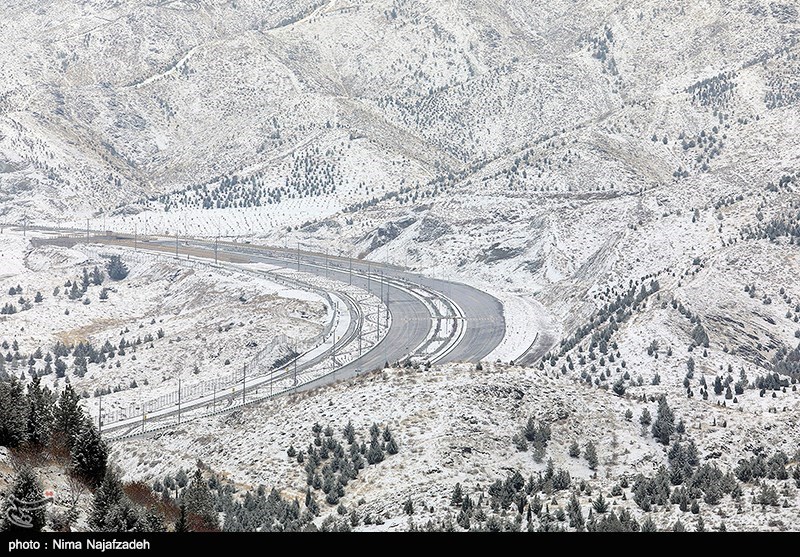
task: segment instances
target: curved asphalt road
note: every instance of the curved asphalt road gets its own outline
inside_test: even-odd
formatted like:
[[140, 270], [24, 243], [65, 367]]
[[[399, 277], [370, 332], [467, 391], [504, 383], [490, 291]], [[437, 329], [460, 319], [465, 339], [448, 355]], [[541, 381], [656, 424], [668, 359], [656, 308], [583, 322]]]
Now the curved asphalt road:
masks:
[[[465, 333], [458, 345], [439, 362], [464, 361], [476, 362], [484, 358], [498, 346], [506, 333], [502, 304], [489, 294], [464, 284], [435, 279], [407, 271], [396, 266], [332, 256], [311, 252], [300, 252], [299, 269], [346, 283], [350, 282], [377, 295], [381, 295], [380, 272], [386, 280], [383, 284], [383, 298], [385, 302], [387, 286], [392, 325], [388, 334], [376, 348], [343, 368], [337, 375], [345, 376], [356, 369], [368, 370], [380, 367], [387, 361], [391, 362], [403, 359], [428, 336], [433, 323], [429, 310], [420, 300], [394, 285], [418, 285], [448, 298], [458, 305], [464, 315]], [[246, 254], [251, 261], [297, 269], [297, 251], [264, 246], [220, 243], [218, 247], [219, 252]], [[213, 250], [213, 243], [193, 240], [188, 243], [189, 247]], [[369, 281], [366, 277], [368, 271], [372, 277]], [[385, 322], [385, 315], [381, 315], [381, 322]]]
[[[414, 355], [425, 359], [425, 355], [412, 353], [430, 334], [434, 321], [428, 308], [423, 302], [400, 287], [410, 288], [416, 285], [454, 302], [463, 314], [464, 333], [458, 344], [437, 363], [460, 361], [477, 362], [484, 358], [498, 346], [505, 334], [505, 323], [502, 304], [489, 294], [464, 284], [427, 277], [396, 266], [305, 251], [240, 243], [220, 242], [216, 246], [219, 253], [239, 262], [263, 263], [307, 272], [364, 288], [386, 301], [387, 292], [392, 324], [388, 333], [377, 347], [370, 349], [357, 359], [336, 371], [336, 379], [354, 375], [359, 371], [366, 371], [383, 367], [384, 363], [398, 361]], [[191, 249], [191, 255], [214, 259], [215, 242], [193, 239], [179, 240], [178, 251], [182, 257]], [[134, 237], [125, 234], [111, 235], [77, 239], [81, 241], [134, 246]], [[170, 252], [174, 251], [175, 241], [170, 239], [153, 239], [138, 242], [138, 248]], [[332, 381], [331, 377], [323, 377], [304, 386], [306, 390]], [[383, 325], [387, 315], [381, 314], [380, 320]], [[59, 231], [55, 229], [41, 227], [40, 229]], [[385, 280], [381, 281], [381, 272]]]
[[[348, 364], [337, 369], [334, 374], [324, 376], [300, 386], [295, 390], [308, 390], [367, 371], [383, 367], [385, 362], [399, 361], [413, 355], [427, 360], [426, 355], [413, 352], [428, 339], [437, 320], [432, 315], [428, 305], [410, 293], [408, 289], [427, 291], [427, 297], [448, 300], [458, 306], [464, 331], [457, 343], [437, 363], [456, 361], [476, 362], [484, 358], [498, 346], [505, 334], [505, 324], [502, 304], [489, 294], [463, 284], [426, 277], [395, 266], [316, 253], [254, 245], [223, 242], [217, 245], [217, 250], [223, 254], [222, 258], [239, 263], [262, 263], [311, 273], [365, 289], [388, 303], [392, 326], [377, 346], [364, 346], [365, 353]], [[215, 243], [193, 239], [178, 244], [179, 254], [214, 258]], [[135, 247], [134, 238], [125, 235], [111, 236], [106, 235], [77, 240]], [[139, 248], [171, 253], [175, 244], [172, 240], [161, 239], [138, 243]], [[380, 316], [380, 322], [385, 328], [386, 316], [385, 309]], [[374, 322], [375, 314], [364, 316]], [[347, 334], [353, 334], [354, 323]]]

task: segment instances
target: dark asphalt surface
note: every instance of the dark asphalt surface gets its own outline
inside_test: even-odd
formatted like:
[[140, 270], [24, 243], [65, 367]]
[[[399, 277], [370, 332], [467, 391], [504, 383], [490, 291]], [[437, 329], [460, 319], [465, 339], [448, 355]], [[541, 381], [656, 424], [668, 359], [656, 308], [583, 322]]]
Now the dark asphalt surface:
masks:
[[[498, 346], [506, 333], [502, 304], [492, 296], [475, 288], [459, 283], [427, 277], [395, 266], [305, 251], [295, 250], [241, 243], [221, 242], [217, 245], [219, 260], [260, 263], [303, 271], [360, 287], [388, 302], [392, 327], [374, 350], [366, 346], [367, 353], [332, 373], [304, 385], [297, 390], [308, 390], [384, 366], [385, 362], [391, 363], [414, 355], [426, 360], [425, 354], [411, 354], [417, 347], [424, 343], [435, 323], [427, 306], [420, 300], [405, 290], [412, 287], [421, 287], [437, 296], [446, 297], [458, 306], [463, 316], [464, 333], [457, 345], [436, 363], [461, 361], [476, 362], [484, 358]], [[213, 259], [215, 242], [192, 239], [179, 241], [178, 252], [190, 249], [194, 256], [201, 255]], [[148, 242], [138, 241], [138, 248], [172, 252], [175, 245], [173, 240], [152, 240]], [[121, 235], [110, 237], [96, 236], [78, 241], [114, 244], [132, 243], [133, 238]], [[385, 324], [386, 314], [380, 316], [381, 325]], [[373, 314], [367, 316], [371, 321], [376, 318]]]

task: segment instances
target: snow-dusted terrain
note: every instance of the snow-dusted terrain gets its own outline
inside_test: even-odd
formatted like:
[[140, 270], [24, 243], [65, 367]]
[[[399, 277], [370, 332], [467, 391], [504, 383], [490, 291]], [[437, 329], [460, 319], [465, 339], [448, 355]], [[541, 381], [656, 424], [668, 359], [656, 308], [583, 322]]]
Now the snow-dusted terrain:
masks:
[[[225, 238], [394, 264], [430, 277], [465, 283], [491, 294], [502, 304], [505, 338], [483, 361], [377, 371], [344, 383], [191, 422], [167, 432], [114, 444], [112, 454], [127, 480], [153, 482], [201, 460], [211, 473], [234, 481], [240, 494], [263, 483], [289, 498], [306, 496], [306, 471], [286, 453], [309, 445], [315, 421], [340, 432], [350, 419], [362, 438], [373, 422], [394, 431], [400, 452], [361, 471], [342, 499], [355, 529], [464, 528], [577, 528], [557, 517], [574, 492], [586, 518], [601, 492], [614, 510], [665, 529], [683, 526], [745, 530], [799, 530], [800, 448], [800, 143], [800, 7], [788, 0], [584, 0], [551, 2], [394, 0], [86, 1], [78, 4], [49, 0], [0, 7], [5, 26], [0, 51], [0, 294], [20, 312], [0, 314], [3, 370], [28, 379], [29, 354], [57, 343], [134, 341], [134, 346], [77, 376], [70, 355], [66, 375], [93, 411], [102, 391], [104, 408], [121, 410], [172, 389], [177, 377], [200, 381], [229, 374], [269, 345], [280, 359], [288, 345], [318, 336], [331, 318], [322, 299], [230, 266], [193, 265], [122, 251], [132, 271], [126, 280], [91, 286], [72, 301], [65, 283], [104, 263], [111, 246], [32, 247], [20, 226], [38, 225], [175, 237]], [[502, 504], [488, 486], [513, 475], [546, 474], [548, 458], [572, 475], [571, 488], [536, 490], [546, 509], [535, 513], [532, 490], [519, 508]], [[655, 422], [661, 394], [683, 427], [663, 444], [639, 418], [647, 407]], [[530, 416], [553, 429], [544, 454], [517, 450], [519, 432]], [[679, 478], [672, 448], [692, 440], [697, 448], [696, 479]], [[778, 450], [786, 461], [760, 477], [747, 477], [740, 459], [772, 458]], [[476, 501], [483, 495], [483, 516], [448, 503], [456, 482]], [[597, 444], [598, 470], [568, 453], [572, 442]], [[338, 504], [323, 504], [315, 525], [340, 515]], [[656, 501], [668, 480], [676, 502], [642, 502], [645, 492]], [[707, 478], [730, 473], [718, 499]], [[58, 390], [67, 381], [52, 374], [42, 380]], [[778, 501], [758, 502], [774, 486]], [[638, 473], [655, 483], [635, 488]], [[45, 358], [32, 358], [34, 371], [44, 368]]]
[[[134, 345], [103, 363], [89, 363], [83, 377], [76, 375], [73, 358], [65, 358], [67, 377], [60, 378], [52, 369], [42, 380], [58, 392], [67, 378], [78, 392], [94, 399], [86, 403], [92, 417], [97, 415], [98, 395], [104, 391], [104, 408], [107, 415], [176, 390], [177, 377], [183, 377], [184, 386], [234, 374], [266, 348], [263, 358], [279, 359], [290, 349], [321, 332], [329, 318], [326, 301], [314, 293], [290, 289], [257, 276], [211, 266], [190, 266], [150, 255], [121, 252], [131, 271], [125, 281], [115, 282], [106, 278], [101, 286], [92, 285], [76, 299], [70, 299], [65, 280], [81, 281], [82, 270], [104, 269], [106, 259], [98, 254], [114, 254], [114, 250], [77, 245], [73, 249], [46, 245], [31, 250], [20, 234], [7, 231], [3, 234], [3, 268], [13, 271], [2, 279], [1, 290], [10, 303], [17, 304], [19, 296], [27, 298], [31, 308], [2, 316], [4, 344], [18, 343], [18, 350], [7, 349], [12, 358], [3, 365], [5, 371], [29, 380], [29, 358], [38, 348], [43, 356], [34, 360], [33, 370], [38, 374], [43, 371], [56, 343], [72, 345], [90, 341], [98, 350], [108, 340], [116, 351], [123, 339]], [[8, 295], [8, 289], [22, 286], [22, 295]], [[108, 288], [107, 299], [100, 299], [101, 289]], [[33, 302], [36, 292], [42, 293], [42, 302]], [[25, 356], [18, 361], [12, 352]]]
[[[343, 503], [363, 515], [387, 515], [385, 524], [377, 529], [406, 530], [410, 519], [421, 527], [430, 519], [441, 519], [459, 511], [449, 507], [450, 496], [457, 481], [476, 500], [481, 492], [488, 499], [488, 485], [517, 469], [526, 479], [546, 469], [547, 459], [570, 472], [575, 486], [583, 479], [592, 487], [593, 496], [581, 496], [584, 516], [599, 492], [613, 502], [615, 512], [627, 507], [641, 523], [645, 516], [632, 500], [632, 490], [626, 488], [627, 500], [610, 496], [611, 489], [625, 475], [631, 482], [636, 473], [652, 474], [666, 459], [665, 451], [637, 421], [644, 407], [655, 415], [655, 404], [635, 400], [640, 394], [676, 393], [672, 386], [635, 388], [622, 400], [609, 391], [582, 385], [556, 372], [491, 365], [478, 372], [472, 365], [453, 365], [430, 371], [388, 369], [308, 395], [281, 399], [267, 405], [167, 432], [145, 442], [127, 442], [114, 446], [114, 456], [132, 478], [160, 479], [179, 465], [190, 469], [198, 458], [241, 488], [280, 485], [288, 496], [302, 498], [306, 488], [304, 469], [285, 454], [290, 445], [302, 450], [312, 439], [311, 429], [314, 422], [340, 431], [350, 420], [359, 431], [366, 431], [373, 422], [389, 426], [399, 440], [401, 452], [374, 469], [368, 468], [349, 484]], [[767, 414], [768, 406], [776, 406], [775, 401], [759, 399], [757, 391], [742, 397], [738, 408], [722, 408], [713, 401], [699, 403], [679, 396], [673, 399], [676, 415], [687, 423], [686, 435], [695, 439], [704, 457], [715, 451], [722, 453], [713, 460], [724, 470], [734, 467], [745, 438], [756, 439], [770, 450], [797, 451], [797, 413], [800, 408], [800, 392], [781, 395], [778, 414]], [[769, 518], [777, 529], [796, 529], [797, 488], [788, 487], [788, 507], [763, 509], [750, 501], [754, 487], [747, 487], [740, 506], [727, 498], [719, 505], [703, 505], [703, 514], [709, 529], [724, 521], [728, 529], [764, 529]], [[551, 422], [552, 438], [543, 462], [537, 463], [529, 452], [518, 452], [510, 439], [531, 416]], [[589, 440], [596, 443], [600, 464], [594, 472], [583, 458], [570, 458], [567, 447], [575, 440], [583, 447]], [[672, 507], [652, 514], [659, 527], [667, 529], [679, 518], [691, 529], [696, 519]], [[403, 503], [409, 498], [434, 510], [409, 517], [403, 513]], [[562, 491], [547, 500], [553, 513], [557, 506], [565, 508], [571, 491]], [[627, 422], [623, 413], [631, 408], [636, 419]], [[237, 443], [226, 442], [231, 435], [237, 435]], [[664, 370], [665, 381], [673, 376]], [[772, 482], [780, 488], [787, 482]]]

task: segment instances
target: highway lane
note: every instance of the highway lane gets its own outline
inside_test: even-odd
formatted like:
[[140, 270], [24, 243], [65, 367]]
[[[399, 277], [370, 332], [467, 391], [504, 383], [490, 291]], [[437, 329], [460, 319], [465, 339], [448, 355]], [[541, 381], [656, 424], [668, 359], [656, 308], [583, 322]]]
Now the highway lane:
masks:
[[[460, 343], [442, 361], [479, 361], [492, 352], [501, 342], [505, 334], [505, 323], [502, 304], [494, 297], [480, 290], [460, 283], [429, 277], [392, 265], [309, 251], [299, 251], [295, 249], [224, 241], [217, 243], [220, 258], [239, 262], [248, 259], [296, 269], [298, 257], [301, 270], [347, 282], [366, 288], [368, 282], [370, 291], [379, 293], [379, 287], [374, 278], [381, 271], [387, 279], [421, 285], [450, 299], [462, 309], [464, 315], [465, 331]], [[423, 303], [389, 283], [390, 310], [399, 333], [391, 336], [382, 351], [386, 357], [364, 358], [362, 369], [369, 369], [376, 364], [401, 359], [430, 333], [430, 316]], [[129, 234], [108, 233], [102, 236], [86, 237], [86, 241], [134, 246], [134, 237]], [[179, 241], [179, 250], [184, 256], [187, 243], [193, 247], [206, 250], [206, 257], [213, 258], [215, 240], [184, 239]], [[147, 242], [139, 238], [138, 246], [145, 250], [148, 244], [157, 244], [166, 251], [172, 251], [175, 244], [172, 238]], [[30, 227], [62, 233], [75, 232], [45, 227]], [[369, 280], [356, 274], [364, 275], [369, 271], [373, 278]], [[348, 272], [352, 266], [353, 275]]]
[[[388, 291], [389, 306], [392, 317], [392, 328], [379, 347], [341, 369], [337, 376], [342, 378], [354, 375], [357, 369], [364, 371], [382, 367], [387, 361], [391, 363], [405, 358], [428, 337], [433, 325], [430, 313], [421, 301], [398, 287], [405, 283], [418, 285], [447, 297], [459, 306], [464, 315], [465, 332], [458, 345], [439, 362], [465, 361], [476, 362], [484, 358], [498, 346], [505, 334], [505, 324], [502, 305], [497, 299], [475, 288], [459, 283], [424, 276], [395, 266], [312, 252], [249, 244], [218, 242], [217, 252], [230, 255], [246, 255], [253, 263], [263, 263], [308, 272], [358, 286], [386, 300]], [[183, 248], [204, 249], [208, 252], [214, 252], [214, 242], [193, 239], [185, 242]], [[174, 245], [173, 241], [167, 239], [156, 242], [166, 247]], [[385, 324], [385, 316], [381, 314], [381, 322]]]
[[[314, 389], [335, 381], [352, 377], [362, 372], [383, 368], [387, 361], [391, 363], [403, 359], [426, 340], [434, 324], [426, 305], [407, 291], [405, 287], [398, 287], [385, 280], [368, 265], [364, 266], [362, 275], [357, 264], [352, 269], [329, 265], [313, 256], [301, 259], [299, 264], [258, 250], [248, 249], [246, 257], [248, 263], [259, 263], [288, 268], [327, 277], [332, 280], [360, 287], [388, 303], [391, 316], [391, 326], [376, 347], [364, 346], [365, 353], [349, 363], [336, 369], [335, 372], [298, 386], [294, 391], [299, 392]], [[184, 246], [179, 246], [179, 251], [190, 247], [192, 256], [213, 257], [213, 248], [192, 242]], [[121, 424], [110, 424], [104, 431], [109, 432], [127, 429], [129, 434], [138, 435], [138, 420], [127, 420]], [[185, 402], [182, 412], [187, 413], [193, 409], [208, 406], [209, 401], [205, 399]], [[165, 409], [156, 416], [151, 413], [149, 420], [173, 417], [178, 414], [177, 409]], [[233, 247], [219, 246], [219, 252], [241, 255], [241, 251]], [[266, 382], [263, 378], [248, 385], [248, 391], [263, 387]], [[385, 331], [387, 317], [385, 309], [380, 312], [381, 331]], [[318, 357], [300, 368], [301, 371], [326, 358], [327, 354]], [[275, 374], [275, 380], [293, 374], [291, 366], [286, 371]], [[352, 335], [355, 325], [355, 309], [351, 309], [354, 318], [347, 333]], [[163, 248], [167, 247], [166, 240], [150, 243]], [[372, 314], [365, 316], [374, 323], [378, 315]], [[243, 259], [234, 257], [240, 263], [244, 263]], [[336, 344], [341, 347], [344, 341]]]
[[[416, 284], [447, 297], [459, 306], [463, 312], [466, 325], [465, 335], [456, 348], [440, 361], [469, 361], [476, 362], [484, 358], [498, 346], [505, 334], [505, 323], [502, 304], [494, 297], [478, 289], [459, 283], [433, 278], [410, 272], [396, 266], [332, 256], [310, 252], [300, 252], [300, 266], [302, 270], [324, 275], [326, 263], [330, 277], [347, 282], [349, 275], [348, 271], [351, 265], [353, 271], [364, 274], [382, 272], [384, 277]], [[236, 244], [232, 245], [220, 244], [219, 250], [231, 250], [235, 253], [256, 253], [273, 264], [297, 268], [296, 250]], [[394, 301], [401, 297], [404, 302], [415, 302], [422, 307], [421, 302], [402, 295], [402, 291], [390, 284], [390, 310], [394, 308]], [[413, 319], [430, 318], [429, 311], [422, 312], [417, 309], [407, 316]], [[353, 283], [366, 288], [366, 280], [353, 275]], [[371, 280], [371, 290], [375, 291], [376, 284]]]
[[502, 340], [505, 334], [505, 321], [503, 315], [503, 307], [499, 300], [480, 290], [463, 284], [416, 275], [414, 280], [421, 285], [436, 291], [442, 292], [460, 306], [465, 315], [466, 325], [465, 335], [459, 344], [440, 362], [461, 361], [467, 361], [476, 362], [484, 358], [494, 350]]
[[[388, 332], [377, 347], [337, 370], [336, 378], [341, 379], [353, 376], [360, 371], [366, 371], [383, 367], [387, 361], [391, 363], [405, 358], [419, 345], [425, 341], [433, 325], [430, 313], [425, 305], [412, 295], [386, 281], [382, 281], [380, 275], [370, 266], [354, 264], [352, 274], [348, 267], [332, 266], [330, 259], [326, 268], [324, 255], [320, 258], [310, 254], [301, 255], [299, 267], [300, 272], [306, 272], [362, 288], [386, 301], [388, 292], [389, 311], [391, 315], [391, 326]], [[298, 270], [297, 262], [280, 257], [268, 250], [263, 251], [253, 247], [248, 247], [247, 253], [253, 263], [263, 263]], [[325, 377], [303, 386], [300, 390], [311, 389], [331, 381], [331, 378]], [[379, 317], [382, 330], [386, 325], [386, 313], [382, 311]], [[232, 248], [220, 246], [218, 251], [227, 251]], [[376, 314], [365, 316], [374, 322]], [[369, 279], [366, 275], [369, 270]]]
[[[212, 260], [217, 259], [237, 264], [258, 263], [315, 274], [341, 283], [354, 285], [368, 291], [388, 305], [391, 322], [389, 330], [385, 332], [388, 317], [386, 307], [376, 316], [368, 305], [361, 308], [372, 323], [379, 319], [384, 336], [377, 345], [363, 343], [363, 355], [323, 376], [297, 387], [296, 391], [312, 389], [371, 370], [382, 368], [386, 362], [393, 363], [413, 355], [423, 361], [432, 357], [427, 345], [444, 318], [460, 332], [443, 344], [439, 339], [434, 356], [437, 363], [456, 361], [478, 362], [492, 352], [504, 338], [505, 330], [502, 304], [495, 298], [475, 288], [459, 283], [428, 277], [391, 265], [318, 253], [247, 244], [184, 239], [177, 245], [179, 257], [201, 257]], [[173, 239], [152, 239], [144, 241], [120, 235], [74, 238], [80, 242], [120, 245], [174, 254], [175, 243]], [[358, 308], [349, 307], [352, 320], [344, 339], [337, 343], [337, 354], [352, 337], [360, 312]], [[247, 384], [247, 391], [263, 387], [272, 381], [271, 376]], [[207, 400], [186, 401], [185, 411], [203, 407]], [[117, 425], [109, 424], [109, 430], [139, 429], [134, 423]], [[177, 413], [177, 409], [164, 409], [158, 417], [165, 418]], [[274, 378], [290, 376], [293, 372], [287, 369], [275, 374]], [[298, 367], [298, 379], [302, 381], [301, 372], [311, 364]], [[328, 351], [313, 360], [321, 360], [331, 355]], [[338, 292], [346, 299], [344, 292]]]
[[[475, 288], [459, 283], [434, 278], [411, 272], [397, 266], [314, 252], [260, 245], [192, 239], [181, 239], [178, 243], [178, 251], [182, 257], [192, 251], [192, 256], [203, 256], [213, 260], [216, 251], [220, 259], [239, 263], [252, 262], [299, 270], [358, 286], [388, 302], [393, 326], [378, 346], [337, 371], [336, 379], [351, 376], [357, 372], [383, 367], [384, 363], [405, 359], [431, 335], [434, 322], [428, 307], [405, 289], [418, 285], [455, 303], [462, 314], [463, 335], [455, 346], [438, 362], [465, 361], [476, 362], [484, 358], [498, 346], [506, 333], [502, 304], [492, 296]], [[175, 244], [174, 239], [153, 239], [147, 241], [139, 240], [137, 244], [140, 249], [156, 248], [160, 251], [173, 252]], [[134, 246], [134, 238], [129, 235], [94, 236], [83, 241]], [[326, 377], [307, 386], [311, 388], [333, 380]], [[385, 327], [386, 315], [380, 314], [381, 327]]]
[[[337, 370], [335, 376], [321, 377], [298, 388], [298, 391], [313, 389], [337, 380], [354, 376], [358, 373], [384, 367], [386, 362], [400, 361], [412, 355], [415, 348], [426, 341], [434, 325], [434, 321], [427, 306], [405, 289], [416, 284], [451, 299], [463, 313], [465, 332], [455, 348], [436, 363], [460, 361], [477, 362], [484, 358], [499, 345], [505, 333], [505, 324], [502, 305], [497, 299], [475, 288], [462, 284], [428, 277], [389, 265], [311, 252], [302, 252], [265, 246], [224, 243], [217, 243], [218, 252], [234, 255], [247, 255], [252, 263], [262, 263], [311, 273], [363, 288], [388, 303], [391, 319], [389, 332], [376, 348]], [[213, 253], [214, 242], [191, 240], [185, 246]], [[166, 247], [172, 242], [165, 240], [160, 243]], [[381, 314], [380, 319], [385, 326], [385, 315]], [[424, 360], [424, 355], [416, 354]]]

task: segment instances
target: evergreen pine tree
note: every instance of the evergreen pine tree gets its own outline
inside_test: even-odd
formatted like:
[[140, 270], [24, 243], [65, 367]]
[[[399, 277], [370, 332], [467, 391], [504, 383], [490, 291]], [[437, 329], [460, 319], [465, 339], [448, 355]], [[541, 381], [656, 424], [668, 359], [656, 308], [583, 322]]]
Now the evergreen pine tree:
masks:
[[665, 445], [669, 445], [670, 437], [675, 430], [674, 421], [674, 414], [667, 404], [666, 397], [662, 396], [659, 400], [659, 404], [656, 419], [652, 426], [652, 432], [654, 437], [660, 442]]
[[390, 455], [394, 455], [398, 453], [399, 449], [394, 438], [390, 432], [389, 438], [386, 444], [386, 452]]
[[186, 505], [182, 502], [179, 508], [179, 516], [174, 526], [174, 532], [189, 532], [188, 526], [186, 509]]
[[348, 443], [348, 444], [352, 445], [355, 441], [355, 430], [353, 426], [351, 421], [348, 422], [343, 431], [343, 434]]
[[601, 492], [596, 500], [592, 501], [592, 507], [596, 513], [600, 514], [604, 513], [608, 511], [609, 505]]
[[469, 530], [471, 526], [469, 516], [469, 514], [462, 510], [461, 510], [457, 516], [456, 523], [465, 530]]
[[569, 519], [570, 526], [579, 530], [583, 528], [585, 523], [580, 504], [575, 494], [573, 493], [567, 506], [567, 512]]
[[[43, 500], [43, 490], [34, 470], [29, 465], [24, 465], [17, 471], [8, 499], [4, 498], [5, 506], [2, 516], [2, 531], [15, 532], [19, 534], [32, 531], [39, 532], [45, 524], [45, 511], [44, 506], [32, 509], [24, 507], [25, 503], [36, 503]], [[20, 526], [20, 522], [25, 523], [30, 522], [30, 527]]]
[[719, 376], [718, 375], [715, 379], [714, 384], [714, 391], [717, 396], [721, 395], [723, 391], [723, 388], [721, 380]]
[[185, 504], [187, 513], [191, 517], [193, 514], [201, 520], [205, 529], [218, 529], [218, 519], [214, 504], [213, 496], [207, 484], [203, 478], [201, 470], [197, 468], [191, 481], [182, 494], [182, 500]]
[[596, 470], [599, 462], [598, 459], [594, 443], [590, 441], [586, 446], [584, 453], [585, 453], [585, 457], [589, 466], [591, 470]]
[[108, 450], [106, 444], [95, 427], [91, 422], [85, 422], [81, 432], [76, 437], [71, 450], [71, 465], [73, 472], [91, 486], [97, 486], [102, 482], [106, 472], [108, 456]]
[[127, 497], [122, 497], [119, 502], [111, 507], [106, 517], [103, 531], [110, 532], [128, 532], [135, 529], [140, 516], [140, 514], [131, 502]]
[[384, 460], [384, 453], [378, 440], [376, 435], [371, 439], [370, 447], [367, 452], [366, 457], [368, 464], [375, 464], [379, 463]]
[[579, 458], [580, 454], [580, 448], [578, 442], [574, 439], [569, 448], [569, 456], [573, 458]]
[[100, 286], [103, 282], [103, 277], [102, 273], [97, 266], [95, 266], [92, 273], [92, 283], [96, 286]]
[[189, 481], [188, 475], [182, 467], [175, 475], [175, 482], [179, 488], [185, 488]]
[[337, 480], [334, 480], [333, 484], [331, 488], [328, 492], [326, 496], [326, 502], [331, 505], [338, 505], [340, 498], [340, 485]]
[[47, 444], [50, 438], [50, 430], [53, 419], [53, 409], [52, 394], [48, 388], [42, 388], [40, 378], [36, 376], [28, 385], [27, 390], [28, 408], [29, 406], [27, 432], [28, 441], [39, 446], [43, 446]]
[[83, 412], [79, 405], [79, 397], [70, 384], [67, 384], [62, 392], [54, 409], [53, 414], [53, 432], [55, 436], [62, 440], [66, 447], [71, 449], [76, 436], [80, 433], [84, 420]]
[[652, 520], [650, 516], [647, 516], [645, 520], [641, 526], [641, 532], [656, 532], [657, 530], [655, 523]]
[[319, 516], [320, 512], [319, 504], [316, 499], [316, 498], [309, 488], [307, 491], [306, 501], [305, 504], [308, 510], [312, 516]]
[[70, 300], [75, 300], [81, 297], [82, 293], [80, 289], [78, 288], [77, 281], [72, 283], [72, 286], [69, 295]]
[[87, 360], [82, 354], [78, 354], [80, 355], [75, 356], [73, 364], [74, 366], [74, 372], [75, 376], [80, 377], [84, 377], [87, 371]]
[[66, 373], [67, 365], [60, 357], [56, 357], [54, 364], [55, 371], [56, 377], [61, 378], [65, 377]]
[[133, 531], [138, 532], [162, 532], [166, 531], [166, 527], [164, 523], [164, 518], [154, 507], [149, 507], [138, 512], [136, 522], [133, 527]]
[[86, 268], [83, 268], [82, 279], [82, 292], [85, 293], [88, 289], [90, 282], [89, 276], [88, 272]]
[[22, 384], [12, 377], [12, 381], [0, 381], [0, 446], [11, 447], [17, 447], [26, 441], [28, 437], [28, 423], [29, 413], [28, 400], [24, 393]]
[[111, 468], [107, 468], [106, 473], [100, 486], [95, 492], [94, 499], [88, 520], [88, 524], [94, 531], [107, 531], [108, 527], [107, 521], [113, 508], [117, 506], [125, 496], [124, 495], [122, 483], [117, 475]]
[[121, 280], [127, 277], [129, 271], [126, 265], [121, 260], [120, 256], [116, 255], [112, 255], [106, 267], [109, 278], [115, 281]]
[[532, 442], [536, 439], [537, 428], [536, 423], [533, 417], [529, 417], [524, 428], [524, 434], [527, 441]]
[[450, 502], [451, 506], [457, 506], [462, 504], [463, 498], [462, 488], [460, 483], [456, 483], [451, 498]]

